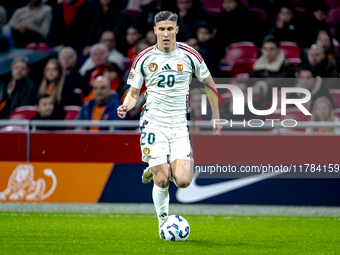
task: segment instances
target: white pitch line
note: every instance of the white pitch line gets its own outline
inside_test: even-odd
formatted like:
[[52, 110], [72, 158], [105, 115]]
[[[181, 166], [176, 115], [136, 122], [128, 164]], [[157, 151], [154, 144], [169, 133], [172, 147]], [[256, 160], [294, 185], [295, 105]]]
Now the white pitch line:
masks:
[[[340, 207], [322, 206], [284, 206], [250, 205], [222, 205], [200, 204], [170, 204], [170, 213], [175, 214], [213, 215], [258, 215], [267, 216], [271, 215], [282, 216], [323, 216], [340, 217]], [[154, 205], [150, 203], [141, 204], [135, 203], [99, 203], [93, 204], [59, 203], [14, 203], [6, 202], [4, 203], [0, 203], [0, 212], [39, 212], [43, 213], [52, 212], [57, 212], [94, 213], [134, 213], [154, 214], [155, 212]]]

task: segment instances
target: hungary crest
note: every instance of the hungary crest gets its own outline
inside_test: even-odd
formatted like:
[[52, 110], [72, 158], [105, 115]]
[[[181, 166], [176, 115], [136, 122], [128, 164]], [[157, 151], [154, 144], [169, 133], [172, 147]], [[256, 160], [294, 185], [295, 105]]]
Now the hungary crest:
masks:
[[154, 72], [158, 70], [158, 65], [155, 63], [153, 62], [149, 64], [149, 67], [148, 67], [151, 72]]
[[183, 63], [180, 61], [178, 61], [177, 66], [177, 70], [179, 73], [183, 72]]

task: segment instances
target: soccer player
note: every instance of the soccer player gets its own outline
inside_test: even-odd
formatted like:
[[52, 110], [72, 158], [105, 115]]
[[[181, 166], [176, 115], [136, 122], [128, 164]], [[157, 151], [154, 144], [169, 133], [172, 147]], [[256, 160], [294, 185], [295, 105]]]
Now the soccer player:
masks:
[[[127, 83], [131, 85], [130, 90], [123, 103], [117, 110], [119, 117], [124, 118], [127, 112], [134, 107], [139, 97], [140, 90], [144, 82], [147, 88], [146, 95], [146, 102], [142, 109], [140, 120], [142, 161], [149, 163], [149, 167], [145, 169], [142, 178], [144, 183], [149, 183], [153, 178], [154, 184], [152, 195], [160, 226], [168, 215], [169, 205], [169, 180], [173, 181], [178, 188], [185, 188], [189, 186], [193, 177], [193, 155], [191, 149], [186, 116], [187, 112], [189, 88], [193, 73], [202, 82], [215, 89], [215, 85], [205, 62], [197, 51], [185, 44], [176, 42], [176, 35], [178, 31], [177, 20], [179, 15], [166, 11], [161, 11], [154, 18], [154, 31], [157, 37], [157, 44], [146, 49], [134, 59]], [[212, 121], [219, 118], [219, 111], [212, 98], [208, 97], [212, 108]], [[215, 125], [212, 135], [220, 135], [221, 125]]]

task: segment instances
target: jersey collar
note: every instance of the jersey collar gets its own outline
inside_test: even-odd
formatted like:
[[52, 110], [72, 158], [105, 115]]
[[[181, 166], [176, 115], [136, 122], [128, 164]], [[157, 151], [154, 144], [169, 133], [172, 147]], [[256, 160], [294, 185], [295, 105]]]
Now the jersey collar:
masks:
[[179, 47], [177, 41], [176, 43], [176, 49], [173, 51], [169, 53], [165, 53], [159, 50], [157, 47], [158, 44], [155, 44], [154, 46], [154, 50], [155, 50], [157, 54], [169, 56], [175, 55], [176, 54]]

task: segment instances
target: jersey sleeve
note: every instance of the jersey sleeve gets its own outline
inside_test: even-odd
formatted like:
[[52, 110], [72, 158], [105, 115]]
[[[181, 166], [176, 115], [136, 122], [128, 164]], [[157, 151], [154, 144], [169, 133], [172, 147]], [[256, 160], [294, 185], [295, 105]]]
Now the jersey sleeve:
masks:
[[[128, 77], [127, 84], [128, 84], [137, 89], [140, 89], [142, 86], [144, 81], [144, 77], [140, 71], [138, 71], [138, 66], [136, 66], [136, 69], [132, 68], [131, 69]], [[140, 69], [140, 64], [139, 67]]]
[[205, 79], [210, 75], [210, 72], [207, 66], [203, 60], [200, 64], [199, 61], [195, 61], [198, 63], [195, 63], [195, 68], [194, 72], [196, 76], [199, 80], [201, 82]]

